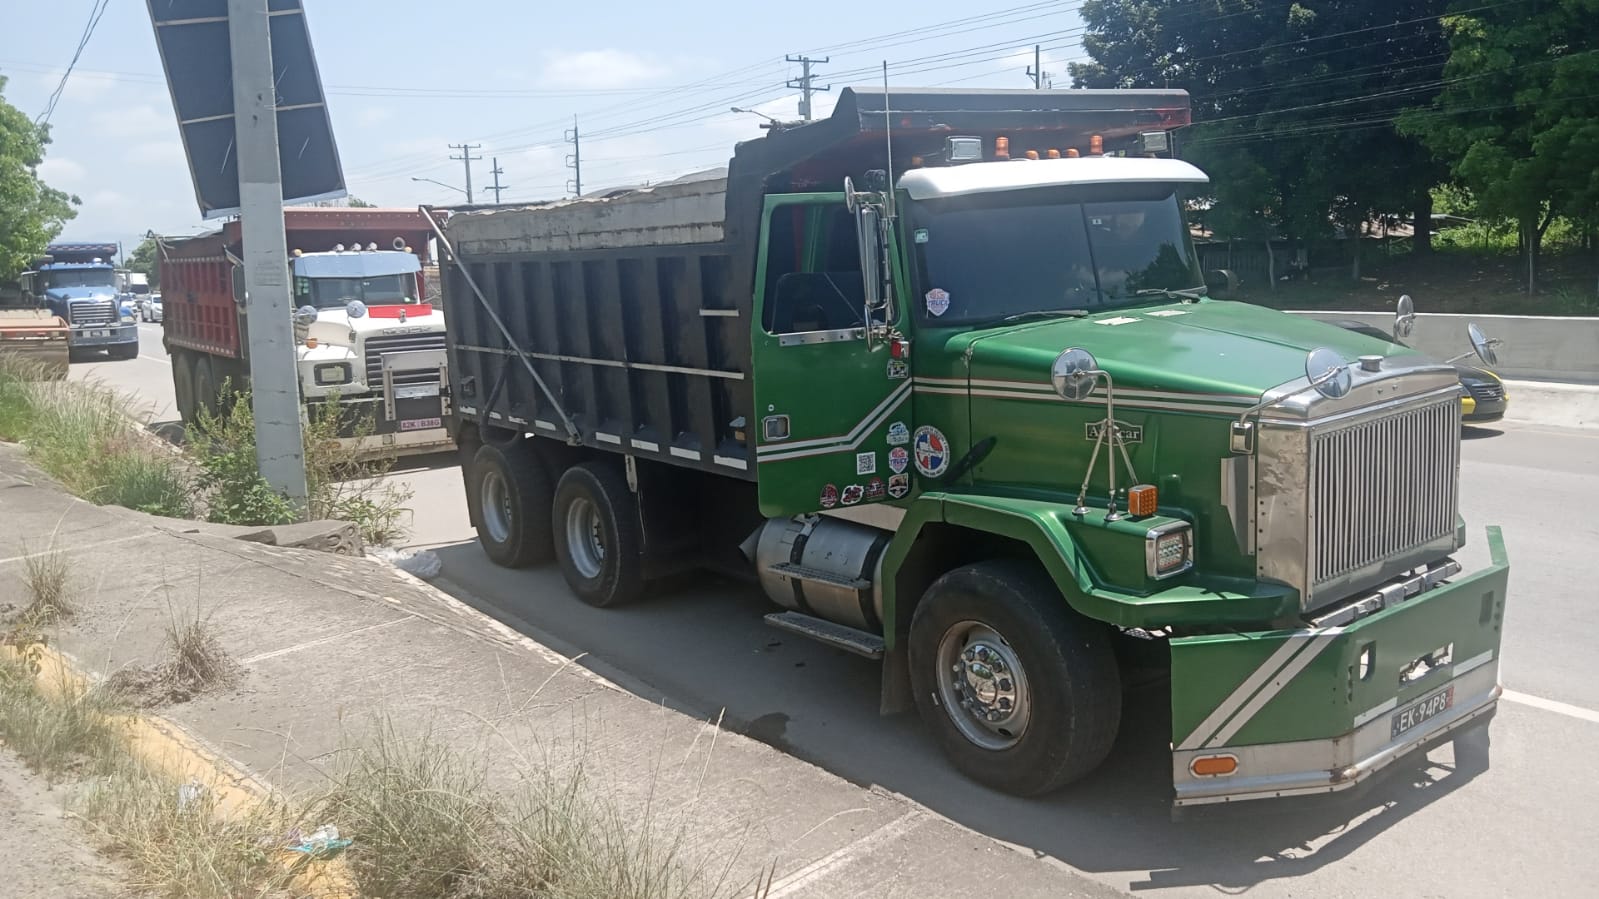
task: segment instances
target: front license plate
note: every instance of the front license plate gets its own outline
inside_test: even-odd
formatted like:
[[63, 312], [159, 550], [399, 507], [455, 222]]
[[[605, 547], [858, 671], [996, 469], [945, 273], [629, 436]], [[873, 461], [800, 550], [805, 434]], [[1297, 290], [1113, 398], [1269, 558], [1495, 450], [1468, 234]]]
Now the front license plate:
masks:
[[110, 336], [110, 332], [106, 330], [91, 330], [86, 332], [87, 337], [92, 338], [104, 338]]
[[1454, 686], [1452, 685], [1442, 690], [1431, 694], [1395, 713], [1391, 719], [1391, 737], [1397, 737], [1452, 707], [1454, 698]]
[[400, 423], [400, 431], [406, 431], [423, 430], [442, 427], [442, 419], [437, 417], [429, 418], [409, 420], [402, 420]]

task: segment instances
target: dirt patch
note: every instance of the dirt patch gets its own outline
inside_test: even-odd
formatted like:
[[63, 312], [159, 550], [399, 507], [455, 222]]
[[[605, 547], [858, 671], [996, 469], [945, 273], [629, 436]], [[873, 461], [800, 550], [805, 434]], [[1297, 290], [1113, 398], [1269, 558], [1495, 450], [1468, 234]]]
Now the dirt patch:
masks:
[[205, 693], [222, 690], [232, 686], [242, 675], [243, 669], [222, 655], [220, 669], [212, 669], [212, 675], [204, 678], [196, 677], [193, 671], [175, 660], [168, 660], [154, 665], [136, 666], [120, 669], [104, 681], [103, 688], [121, 704], [140, 709], [152, 709], [185, 703]]
[[126, 877], [115, 865], [94, 851], [87, 836], [71, 824], [61, 804], [69, 791], [50, 788], [42, 777], [30, 774], [12, 754], [0, 750], [0, 839], [6, 847], [7, 863], [0, 895], [49, 899], [121, 899], [132, 894], [118, 884]]

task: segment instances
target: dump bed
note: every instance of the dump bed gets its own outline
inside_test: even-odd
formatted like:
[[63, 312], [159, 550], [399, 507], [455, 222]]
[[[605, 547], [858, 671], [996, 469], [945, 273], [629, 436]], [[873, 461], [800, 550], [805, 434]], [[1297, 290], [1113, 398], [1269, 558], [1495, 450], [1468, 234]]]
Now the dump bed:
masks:
[[[466, 424], [517, 429], [753, 480], [753, 380], [750, 327], [761, 213], [765, 197], [773, 193], [841, 190], [846, 175], [863, 184], [870, 169], [904, 171], [920, 157], [938, 153], [950, 134], [976, 136], [988, 147], [1003, 135], [1021, 152], [1030, 146], [1087, 148], [1091, 133], [1110, 145], [1125, 144], [1143, 131], [1172, 129], [1188, 123], [1189, 101], [1184, 91], [1057, 91], [883, 90], [846, 87], [829, 119], [778, 129], [737, 146], [728, 167], [674, 181], [524, 207], [455, 212], [442, 227], [456, 258], [442, 264], [444, 300], [451, 313], [449, 347], [454, 429]], [[888, 131], [892, 131], [893, 159], [887, 158]]]
[[[463, 267], [444, 267], [444, 298], [452, 314], [449, 342], [456, 415], [564, 438], [563, 408], [584, 443], [734, 475], [754, 477], [746, 458], [744, 426], [751, 400], [748, 294], [732, 290], [732, 261], [722, 226], [726, 180], [719, 171], [675, 182], [532, 207], [451, 215], [445, 229]], [[549, 402], [475, 296], [468, 279], [482, 289], [527, 360], [560, 402]]]

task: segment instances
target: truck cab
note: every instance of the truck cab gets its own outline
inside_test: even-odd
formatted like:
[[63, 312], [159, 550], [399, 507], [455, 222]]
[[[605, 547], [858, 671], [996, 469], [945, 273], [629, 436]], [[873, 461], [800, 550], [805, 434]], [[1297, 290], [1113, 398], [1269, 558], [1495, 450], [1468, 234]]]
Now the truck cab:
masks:
[[67, 322], [70, 329], [69, 346], [73, 357], [104, 349], [115, 359], [129, 359], [137, 356], [139, 338], [136, 320], [120, 301], [118, 275], [111, 260], [117, 249], [115, 244], [62, 244], [51, 244], [34, 269], [23, 273], [21, 279], [24, 295], [31, 302]]
[[425, 301], [420, 259], [406, 248], [380, 250], [371, 242], [365, 248], [336, 245], [332, 251], [296, 254], [291, 263], [298, 344], [296, 348], [302, 396], [313, 405], [338, 392], [341, 404], [370, 407], [380, 425], [377, 441], [407, 454], [450, 447], [449, 437], [442, 429], [440, 384], [445, 361], [444, 340], [445, 327], [443, 310]]

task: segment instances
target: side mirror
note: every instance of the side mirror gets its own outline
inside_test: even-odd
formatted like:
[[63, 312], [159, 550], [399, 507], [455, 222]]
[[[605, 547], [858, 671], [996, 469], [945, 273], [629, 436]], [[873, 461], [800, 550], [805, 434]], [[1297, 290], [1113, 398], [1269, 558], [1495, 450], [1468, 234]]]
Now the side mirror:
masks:
[[1498, 364], [1496, 348], [1503, 344], [1501, 340], [1487, 337], [1476, 323], [1469, 323], [1468, 328], [1468, 336], [1474, 350], [1478, 356], [1485, 364], [1493, 366]]
[[858, 250], [864, 286], [864, 301], [867, 314], [866, 319], [870, 321], [870, 313], [881, 309], [885, 302], [882, 289], [882, 263], [880, 233], [881, 222], [879, 209], [866, 203], [857, 203], [854, 213], [856, 221]]
[[1219, 298], [1231, 296], [1236, 293], [1239, 285], [1239, 280], [1233, 271], [1225, 269], [1215, 269], [1206, 274], [1205, 283], [1208, 294]]
[[295, 325], [301, 327], [308, 327], [317, 321], [318, 311], [314, 306], [306, 305], [296, 309], [293, 318]]
[[1306, 375], [1310, 385], [1325, 398], [1337, 399], [1347, 395], [1352, 386], [1352, 375], [1346, 362], [1336, 351], [1325, 347], [1320, 347], [1311, 351], [1307, 356], [1305, 366]]
[[1093, 355], [1084, 349], [1072, 347], [1063, 351], [1052, 365], [1051, 382], [1058, 395], [1067, 400], [1085, 400], [1094, 392], [1100, 372], [1097, 361]]
[[1414, 303], [1408, 295], [1402, 295], [1399, 299], [1396, 306], [1396, 314], [1393, 331], [1396, 338], [1403, 338], [1408, 337], [1413, 333], [1415, 321]]
[[231, 269], [231, 284], [234, 302], [241, 306], [245, 304], [246, 297], [245, 280], [243, 274], [242, 266], [234, 265]]

